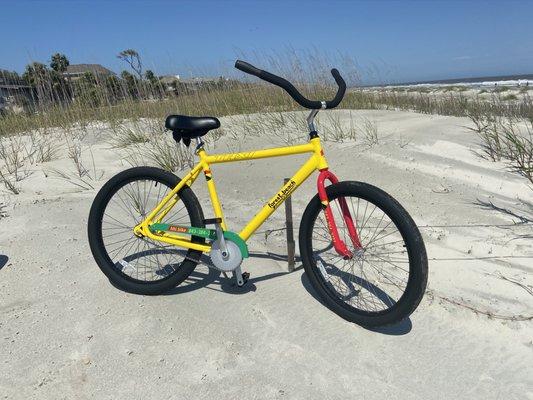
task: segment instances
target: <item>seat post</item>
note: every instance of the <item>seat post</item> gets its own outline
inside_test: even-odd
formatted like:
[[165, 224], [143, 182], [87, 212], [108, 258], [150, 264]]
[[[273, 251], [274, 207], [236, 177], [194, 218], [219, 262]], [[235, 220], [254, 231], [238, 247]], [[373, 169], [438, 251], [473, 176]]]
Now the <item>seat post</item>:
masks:
[[196, 153], [197, 153], [199, 149], [203, 148], [204, 144], [204, 143], [201, 138], [202, 137], [197, 137], [195, 138], [196, 142]]

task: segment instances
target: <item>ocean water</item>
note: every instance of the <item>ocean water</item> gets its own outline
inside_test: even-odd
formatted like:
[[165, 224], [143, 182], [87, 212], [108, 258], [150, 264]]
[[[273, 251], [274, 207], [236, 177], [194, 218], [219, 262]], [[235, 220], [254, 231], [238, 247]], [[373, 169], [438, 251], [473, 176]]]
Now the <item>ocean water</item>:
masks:
[[411, 82], [378, 85], [384, 87], [415, 86], [425, 87], [429, 86], [433, 87], [444, 86], [457, 86], [480, 87], [508, 86], [519, 87], [531, 87], [533, 90], [533, 74], [529, 74], [525, 75], [492, 76], [488, 77], [476, 77], [453, 79], [427, 81]]

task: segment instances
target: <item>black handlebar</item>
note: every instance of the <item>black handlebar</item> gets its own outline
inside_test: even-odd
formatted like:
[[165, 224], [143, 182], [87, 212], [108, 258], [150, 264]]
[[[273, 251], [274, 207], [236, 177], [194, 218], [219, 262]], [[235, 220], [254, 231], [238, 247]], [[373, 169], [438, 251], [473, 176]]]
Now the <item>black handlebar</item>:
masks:
[[[263, 70], [257, 68], [250, 64], [240, 60], [238, 60], [234, 63], [236, 68], [246, 73], [256, 76], [261, 79], [283, 88], [294, 100], [302, 106], [309, 109], [322, 109], [322, 101], [313, 101], [306, 98], [287, 80]], [[327, 109], [335, 108], [340, 103], [344, 96], [346, 89], [346, 84], [337, 69], [332, 69], [331, 72], [339, 88], [333, 100], [325, 101]]]

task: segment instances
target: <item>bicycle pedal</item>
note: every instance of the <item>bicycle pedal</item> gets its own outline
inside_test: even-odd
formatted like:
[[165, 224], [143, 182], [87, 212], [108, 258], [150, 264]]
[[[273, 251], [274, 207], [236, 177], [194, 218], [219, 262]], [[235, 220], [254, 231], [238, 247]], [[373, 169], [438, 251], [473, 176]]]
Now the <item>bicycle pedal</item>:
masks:
[[233, 276], [237, 287], [241, 287], [245, 285], [248, 280], [250, 276], [251, 275], [247, 272], [241, 273], [240, 267], [239, 267], [233, 272]]
[[236, 276], [236, 282], [238, 287], [243, 287], [247, 282], [250, 276], [251, 275], [247, 272], [241, 273], [240, 280], [238, 276]]

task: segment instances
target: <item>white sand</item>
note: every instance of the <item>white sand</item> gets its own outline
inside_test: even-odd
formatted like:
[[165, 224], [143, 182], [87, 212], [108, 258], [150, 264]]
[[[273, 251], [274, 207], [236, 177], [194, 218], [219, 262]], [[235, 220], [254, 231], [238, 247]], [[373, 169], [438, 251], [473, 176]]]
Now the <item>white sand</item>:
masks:
[[[258, 234], [250, 240], [250, 250], [265, 255], [248, 259], [243, 266], [253, 276], [245, 291], [228, 294], [229, 283], [216, 272], [199, 267], [190, 281], [166, 296], [146, 297], [127, 294], [111, 286], [92, 259], [86, 237], [86, 220], [95, 191], [111, 176], [128, 166], [106, 142], [107, 134], [89, 135], [83, 140], [85, 165], [91, 165], [88, 147], [90, 143], [100, 181], [89, 181], [96, 189], [84, 190], [58, 177], [54, 169], [74, 174], [74, 168], [63, 146], [60, 159], [32, 167], [31, 175], [20, 182], [21, 195], [0, 194], [8, 216], [0, 219], [0, 304], [0, 398], [13, 399], [200, 399], [268, 399], [272, 398], [315, 399], [381, 398], [394, 399], [533, 399], [533, 322], [505, 320], [478, 314], [460, 304], [503, 317], [533, 316], [533, 264], [533, 240], [519, 237], [533, 232], [532, 224], [513, 225], [518, 219], [474, 204], [477, 200], [488, 201], [521, 215], [532, 214], [533, 192], [524, 179], [507, 171], [504, 164], [481, 160], [472, 153], [478, 149], [476, 137], [465, 130], [466, 119], [387, 111], [337, 111], [334, 116], [347, 126], [364, 118], [377, 122], [381, 143], [369, 149], [362, 141], [324, 144], [331, 168], [341, 179], [364, 180], [389, 192], [405, 206], [423, 231], [430, 261], [429, 290], [418, 310], [403, 324], [376, 332], [343, 321], [317, 301], [301, 269], [286, 275], [286, 263], [274, 254], [285, 255], [284, 233]], [[304, 156], [215, 166], [213, 170], [231, 229], [237, 231], [297, 168]], [[251, 149], [282, 143], [267, 136], [247, 138], [238, 144], [227, 136], [215, 144], [217, 152], [232, 148]], [[293, 197], [296, 225], [316, 187], [312, 178]], [[260, 231], [283, 227], [284, 212], [276, 212]], [[194, 185], [208, 218], [211, 214], [201, 179]], [[222, 118], [227, 133], [238, 130], [231, 126], [244, 118]], [[301, 133], [305, 135], [302, 112]]]

